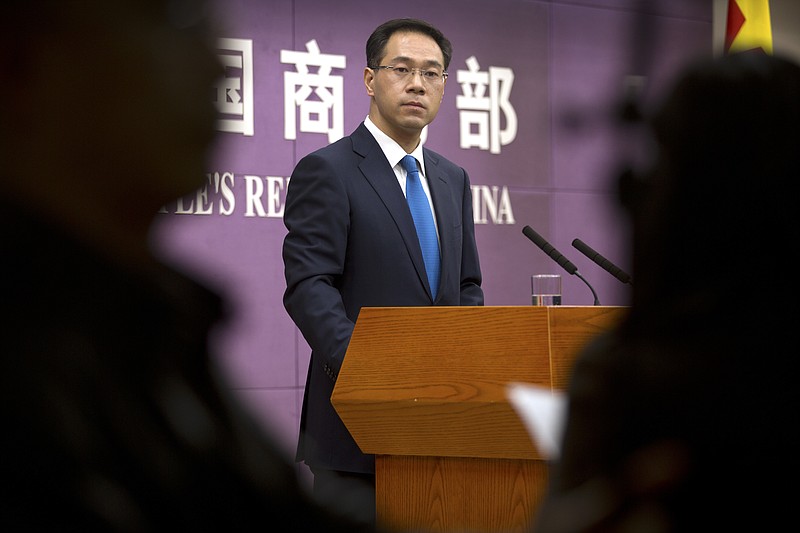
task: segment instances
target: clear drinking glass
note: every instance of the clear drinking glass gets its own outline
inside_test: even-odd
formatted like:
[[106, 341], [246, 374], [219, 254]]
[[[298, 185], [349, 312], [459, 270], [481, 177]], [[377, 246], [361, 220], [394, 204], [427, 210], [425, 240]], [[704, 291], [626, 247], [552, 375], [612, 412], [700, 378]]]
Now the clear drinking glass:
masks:
[[531, 276], [531, 283], [532, 305], [537, 306], [552, 306], [561, 305], [561, 276], [557, 274], [539, 274]]

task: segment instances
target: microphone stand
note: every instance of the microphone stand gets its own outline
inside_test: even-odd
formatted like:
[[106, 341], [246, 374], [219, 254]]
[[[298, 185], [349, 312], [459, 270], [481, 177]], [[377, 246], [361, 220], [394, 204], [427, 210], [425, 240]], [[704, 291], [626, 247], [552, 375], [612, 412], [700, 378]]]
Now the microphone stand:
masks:
[[594, 289], [593, 288], [583, 276], [576, 270], [573, 275], [575, 275], [581, 279], [590, 289], [592, 293], [594, 298], [594, 302], [593, 305], [595, 306], [599, 306], [600, 304], [598, 297]]

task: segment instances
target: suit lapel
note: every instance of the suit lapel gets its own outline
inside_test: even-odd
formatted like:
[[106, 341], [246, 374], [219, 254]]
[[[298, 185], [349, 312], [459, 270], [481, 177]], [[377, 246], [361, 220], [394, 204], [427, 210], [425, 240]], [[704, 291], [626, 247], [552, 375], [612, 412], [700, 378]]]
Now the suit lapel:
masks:
[[362, 123], [351, 136], [353, 143], [353, 150], [364, 158], [359, 165], [359, 169], [365, 178], [376, 192], [395, 222], [405, 244], [420, 279], [429, 295], [431, 294], [420, 246], [413, 220], [404, 195], [395, 175], [378, 143]]

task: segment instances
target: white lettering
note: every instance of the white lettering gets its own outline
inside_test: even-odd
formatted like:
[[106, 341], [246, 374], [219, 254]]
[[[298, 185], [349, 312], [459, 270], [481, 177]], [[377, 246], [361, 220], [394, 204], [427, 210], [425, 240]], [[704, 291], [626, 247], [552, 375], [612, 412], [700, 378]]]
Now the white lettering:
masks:
[[216, 98], [214, 103], [220, 116], [217, 122], [217, 127], [220, 131], [238, 133], [248, 136], [254, 136], [254, 108], [252, 40], [244, 39], [220, 38], [218, 42], [218, 57], [224, 69], [224, 74], [216, 83], [215, 89]]
[[285, 196], [283, 193], [288, 183], [288, 178], [273, 176], [268, 176], [262, 179], [260, 176], [245, 175], [246, 187], [246, 217], [258, 217], [279, 218], [283, 216]]
[[[329, 142], [333, 142], [343, 137], [343, 77], [331, 75], [332, 68], [344, 69], [346, 65], [346, 55], [321, 54], [316, 40], [312, 39], [306, 43], [307, 52], [300, 52], [289, 50], [281, 50], [281, 63], [295, 64], [296, 72], [284, 72], [284, 139], [295, 140], [297, 136], [295, 109], [299, 108], [300, 131], [311, 133], [327, 133]], [[319, 67], [316, 73], [311, 73], [309, 66]], [[315, 99], [308, 99], [313, 95]]]
[[262, 217], [266, 217], [266, 216], [261, 199], [263, 194], [263, 182], [259, 176], [245, 175], [246, 189], [246, 208], [245, 217], [252, 217], [257, 216]]
[[507, 187], [473, 185], [471, 188], [472, 192], [473, 206], [473, 218], [475, 224], [488, 224], [491, 220], [491, 223], [496, 225], [501, 224], [515, 224], [515, 220]]
[[[459, 126], [460, 148], [467, 149], [474, 147], [499, 155], [502, 145], [507, 145], [514, 141], [517, 133], [517, 115], [509, 100], [514, 79], [513, 69], [502, 67], [490, 67], [488, 71], [480, 71], [480, 65], [475, 57], [471, 56], [466, 60], [467, 70], [457, 70], [457, 81], [461, 86], [463, 94], [456, 96], [456, 105], [459, 110]], [[501, 114], [505, 119], [505, 128], [501, 128]]]

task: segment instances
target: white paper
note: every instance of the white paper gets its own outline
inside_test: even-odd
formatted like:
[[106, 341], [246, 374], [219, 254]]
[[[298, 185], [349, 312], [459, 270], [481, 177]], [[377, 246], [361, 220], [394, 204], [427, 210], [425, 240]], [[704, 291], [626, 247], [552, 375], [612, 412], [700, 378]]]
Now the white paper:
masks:
[[507, 387], [507, 396], [512, 406], [519, 416], [540, 453], [545, 459], [554, 460], [559, 456], [561, 439], [566, 413], [566, 398], [564, 393], [536, 385], [525, 383], [510, 383]]

